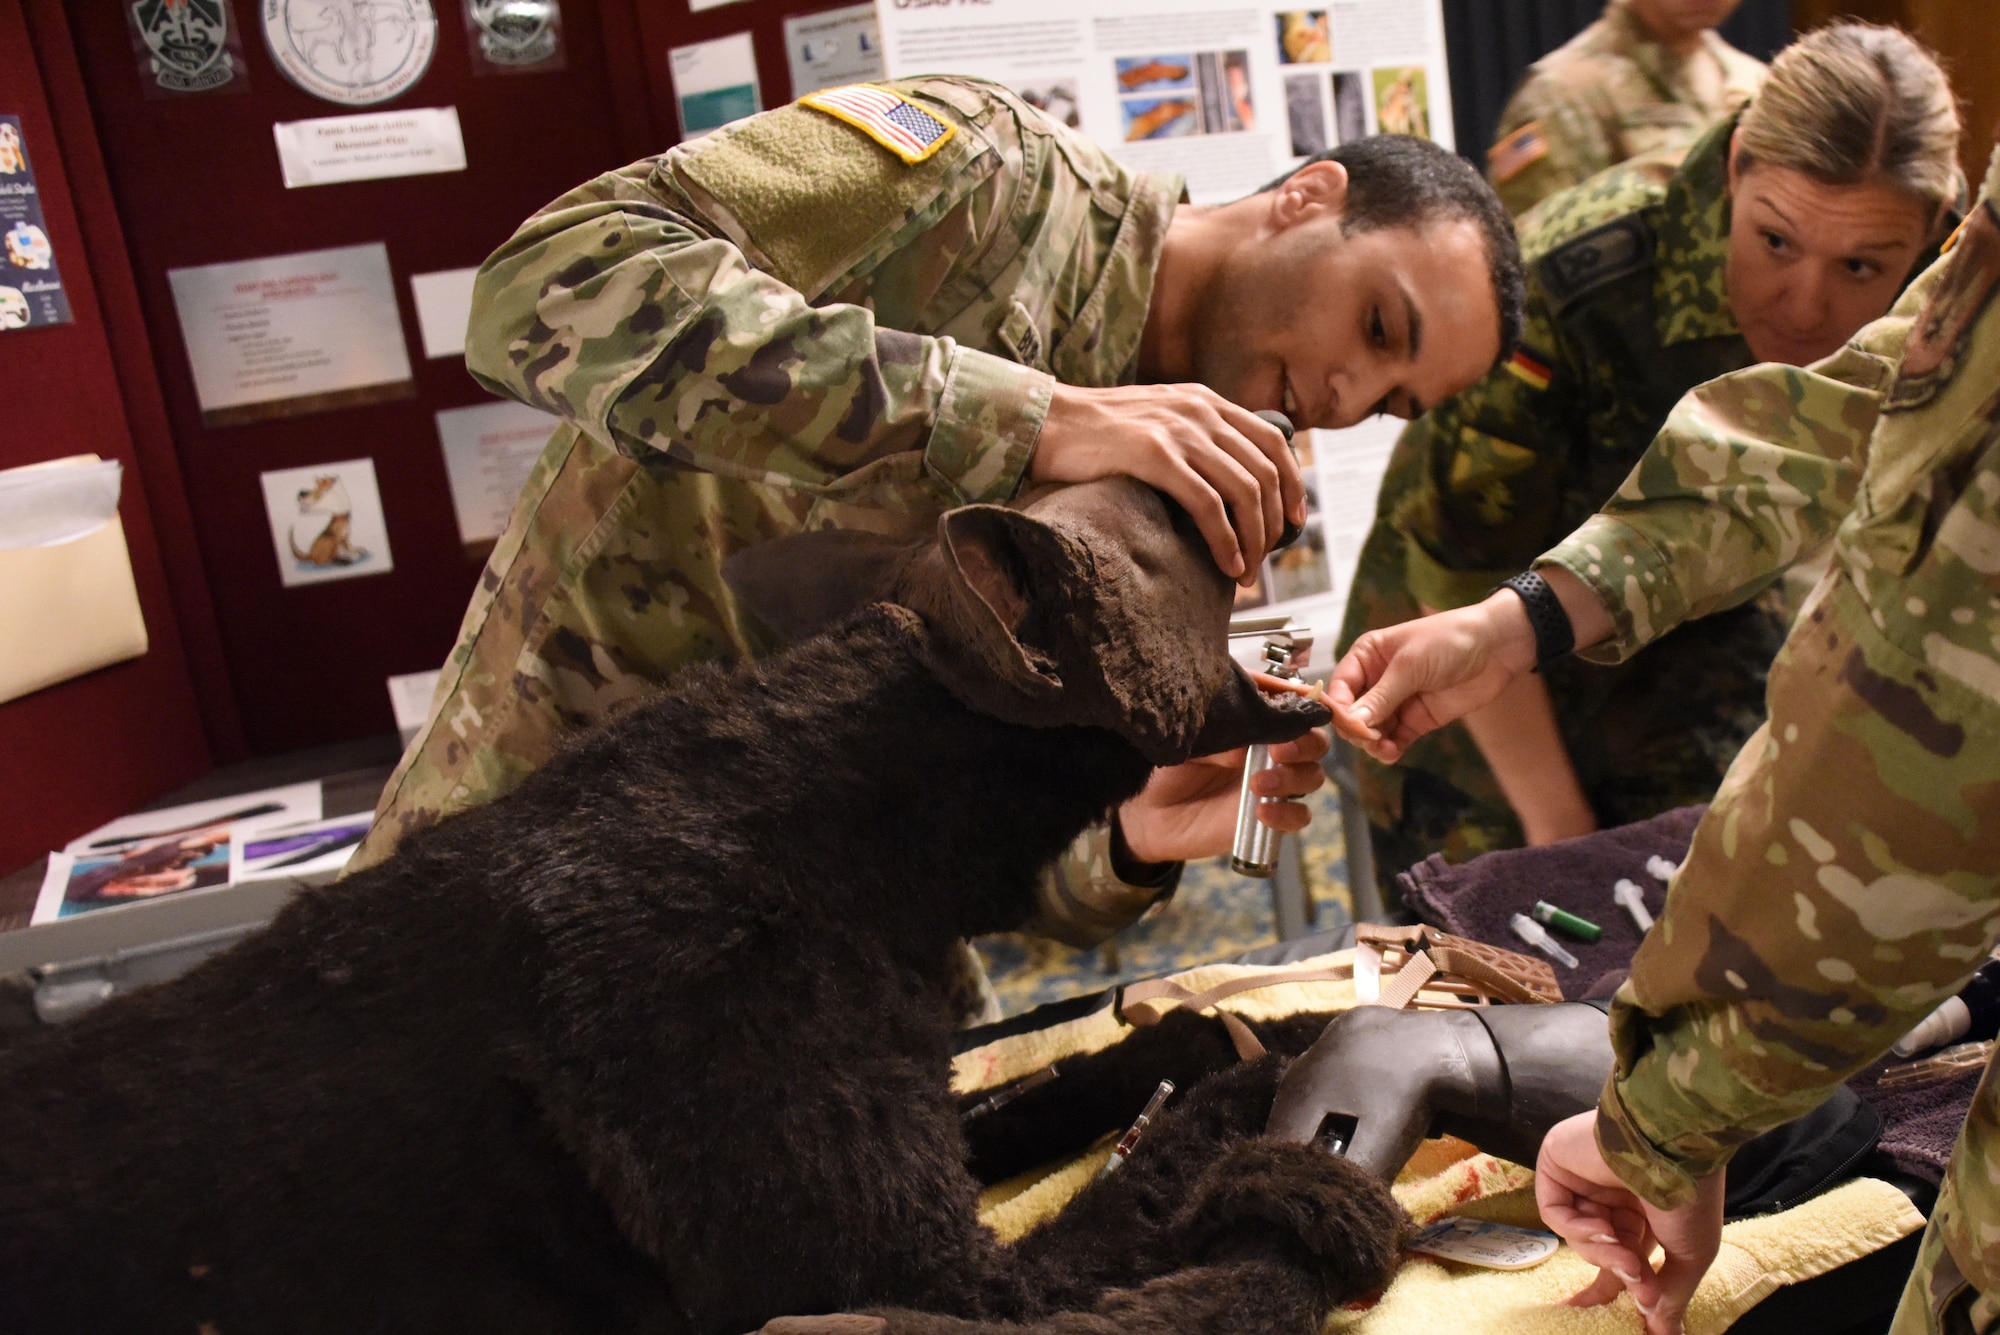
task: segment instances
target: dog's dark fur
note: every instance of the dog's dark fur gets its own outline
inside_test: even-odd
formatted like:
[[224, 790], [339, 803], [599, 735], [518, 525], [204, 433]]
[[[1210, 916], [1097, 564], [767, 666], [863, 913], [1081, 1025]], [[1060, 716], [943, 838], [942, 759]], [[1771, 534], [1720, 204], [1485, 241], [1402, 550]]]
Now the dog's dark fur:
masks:
[[[939, 542], [911, 547], [832, 534], [734, 572], [769, 621], [796, 634], [820, 628], [859, 596], [889, 598], [755, 667], [687, 670], [652, 701], [564, 750], [513, 794], [408, 839], [393, 861], [294, 902], [267, 931], [186, 976], [0, 1050], [0, 1330], [29, 1332], [645, 1331], [734, 1335], [781, 1316], [870, 1308], [878, 1316], [777, 1322], [772, 1329], [957, 1333], [1004, 1321], [1035, 1332], [1313, 1332], [1333, 1305], [1385, 1281], [1406, 1221], [1380, 1184], [1319, 1150], [1259, 1138], [1283, 1057], [1226, 1070], [1171, 1105], [1128, 1165], [1015, 1247], [1002, 1246], [975, 1222], [976, 1184], [948, 1082], [951, 1023], [943, 998], [953, 941], [1023, 921], [1037, 871], [1164, 763], [1220, 746], [1297, 735], [1324, 711], [1268, 705], [1220, 655], [1229, 592], [1185, 522], [1131, 483], [1063, 492], [1025, 515], [978, 506], [947, 515]], [[992, 1124], [1014, 1155], [1026, 1154], [1020, 1112]]]

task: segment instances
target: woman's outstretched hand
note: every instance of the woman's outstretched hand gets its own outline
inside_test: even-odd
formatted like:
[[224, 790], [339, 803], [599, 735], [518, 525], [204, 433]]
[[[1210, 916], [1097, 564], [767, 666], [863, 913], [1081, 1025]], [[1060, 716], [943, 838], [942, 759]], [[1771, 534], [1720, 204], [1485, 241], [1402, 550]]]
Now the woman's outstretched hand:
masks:
[[1335, 668], [1327, 696], [1337, 730], [1378, 761], [1393, 764], [1416, 739], [1493, 701], [1511, 682], [1535, 667], [1535, 637], [1520, 597], [1505, 588], [1482, 602], [1362, 634]]
[[[1537, 640], [1520, 595], [1502, 587], [1482, 602], [1365, 633], [1335, 668], [1328, 693], [1335, 729], [1378, 761], [1393, 764], [1416, 739], [1493, 701], [1509, 684], [1536, 667]], [[1586, 649], [1609, 639], [1616, 628], [1609, 613], [1588, 586], [1566, 569], [1553, 564], [1539, 570], [1570, 620], [1576, 649]]]

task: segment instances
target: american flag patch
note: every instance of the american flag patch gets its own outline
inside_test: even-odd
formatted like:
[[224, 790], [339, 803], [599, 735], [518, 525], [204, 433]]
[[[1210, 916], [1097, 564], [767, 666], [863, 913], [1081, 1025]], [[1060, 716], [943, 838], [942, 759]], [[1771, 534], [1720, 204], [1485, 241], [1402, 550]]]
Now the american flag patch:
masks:
[[956, 128], [886, 89], [870, 85], [854, 85], [816, 92], [800, 99], [798, 104], [826, 113], [863, 131], [908, 164], [917, 164], [930, 158], [955, 134]]
[[1549, 146], [1538, 121], [1530, 121], [1494, 145], [1488, 155], [1488, 167], [1491, 179], [1497, 184], [1506, 182], [1547, 155]]

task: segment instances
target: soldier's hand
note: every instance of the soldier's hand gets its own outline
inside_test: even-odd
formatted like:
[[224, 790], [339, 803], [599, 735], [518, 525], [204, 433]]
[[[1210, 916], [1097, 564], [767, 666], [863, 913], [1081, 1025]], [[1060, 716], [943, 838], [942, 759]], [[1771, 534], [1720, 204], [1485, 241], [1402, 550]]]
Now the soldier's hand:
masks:
[[1369, 632], [1358, 638], [1336, 667], [1327, 693], [1337, 729], [1380, 762], [1394, 763], [1414, 740], [1491, 702], [1513, 681], [1533, 668], [1536, 642], [1521, 599], [1504, 589], [1483, 602]]
[[[1156, 770], [1144, 791], [1119, 809], [1116, 822], [1128, 850], [1140, 862], [1173, 862], [1226, 854], [1233, 844], [1240, 783], [1246, 752], [1239, 749]], [[1252, 779], [1259, 796], [1297, 799], [1317, 790], [1326, 779], [1320, 762], [1331, 747], [1325, 731], [1316, 728], [1295, 739], [1269, 748], [1276, 765]], [[1262, 802], [1257, 813], [1261, 822], [1282, 833], [1294, 832], [1308, 825], [1311, 812], [1301, 801]]]
[[1221, 570], [1247, 586], [1254, 583], [1258, 566], [1289, 521], [1302, 526], [1306, 516], [1305, 491], [1297, 463], [1279, 430], [1200, 384], [1087, 388], [1057, 384], [1027, 475], [1034, 482], [1076, 483], [1122, 474], [1148, 483], [1177, 501], [1195, 520]]
[[[1722, 1227], [1725, 1177], [1719, 1172], [1700, 1180], [1695, 1203], [1672, 1210], [1656, 1207], [1629, 1190], [1604, 1161], [1595, 1138], [1595, 1109], [1559, 1122], [1545, 1137], [1536, 1166], [1536, 1201], [1543, 1222], [1600, 1271], [1595, 1282], [1569, 1299], [1572, 1306], [1596, 1306], [1612, 1301], [1621, 1291], [1630, 1293], [1645, 1322], [1648, 1335], [1682, 1335], [1688, 1302], [1718, 1252]], [[1656, 1246], [1665, 1253], [1656, 1272], [1648, 1259]]]

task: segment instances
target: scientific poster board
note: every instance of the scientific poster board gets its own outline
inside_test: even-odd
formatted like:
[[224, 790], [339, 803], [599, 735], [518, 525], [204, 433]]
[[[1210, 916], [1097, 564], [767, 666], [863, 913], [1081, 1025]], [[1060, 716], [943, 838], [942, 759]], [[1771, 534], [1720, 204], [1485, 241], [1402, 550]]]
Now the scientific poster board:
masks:
[[1316, 670], [1332, 666], [1334, 647], [1360, 553], [1372, 524], [1380, 482], [1393, 447], [1405, 424], [1397, 418], [1379, 417], [1341, 431], [1312, 431], [1299, 434], [1298, 448], [1309, 499], [1309, 513], [1304, 533], [1293, 545], [1267, 559], [1257, 589], [1238, 592], [1237, 612], [1284, 612], [1314, 628], [1317, 640], [1309, 666]]
[[[1218, 204], [1252, 193], [1322, 150], [1377, 132], [1415, 133], [1455, 148], [1441, 0], [1341, 0], [1315, 5], [1279, 0], [1223, 5], [1210, 0], [876, 0], [888, 76], [944, 72], [973, 74], [1007, 84], [1049, 114], [1092, 137], [1131, 168], [1180, 172], [1194, 204]], [[1346, 430], [1301, 432], [1297, 445], [1310, 498], [1310, 517], [1300, 541], [1267, 561], [1257, 589], [1239, 594], [1238, 611], [1284, 612], [1312, 625], [1319, 641], [1311, 663], [1329, 665], [1359, 555], [1372, 522], [1380, 480], [1403, 422], [1382, 417]]]
[[1376, 130], [1418, 133], [1454, 147], [1441, 0], [1350, 0], [1312, 5], [1286, 0], [1220, 5], [1211, 0], [991, 0], [970, 5], [932, 0], [877, 0], [888, 76], [946, 72], [980, 75], [1004, 83], [1101, 143], [1132, 168], [1182, 172], [1194, 204], [1219, 203], [1252, 192], [1318, 150]]

